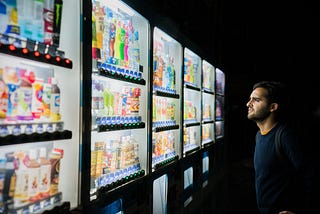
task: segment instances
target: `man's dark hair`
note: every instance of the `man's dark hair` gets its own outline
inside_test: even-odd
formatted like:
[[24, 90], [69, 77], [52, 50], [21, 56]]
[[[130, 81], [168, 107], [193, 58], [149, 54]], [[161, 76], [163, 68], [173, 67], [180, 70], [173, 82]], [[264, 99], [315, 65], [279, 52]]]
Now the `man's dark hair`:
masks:
[[263, 88], [267, 90], [267, 94], [266, 97], [268, 101], [269, 104], [274, 103], [278, 103], [278, 111], [277, 115], [278, 119], [284, 119], [288, 117], [290, 101], [291, 97], [287, 88], [285, 84], [281, 82], [273, 81], [262, 81], [257, 83], [253, 85], [253, 90], [257, 88]]

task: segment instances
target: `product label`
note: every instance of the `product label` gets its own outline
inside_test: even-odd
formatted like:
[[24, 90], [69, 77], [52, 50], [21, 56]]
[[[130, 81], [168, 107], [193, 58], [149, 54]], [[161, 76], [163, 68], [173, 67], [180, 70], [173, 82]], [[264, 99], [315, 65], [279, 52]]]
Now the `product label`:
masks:
[[32, 86], [32, 114], [35, 119], [39, 119], [41, 115], [43, 112], [43, 103], [42, 105], [43, 99], [43, 83], [39, 82], [34, 82]]
[[8, 84], [9, 93], [8, 94], [8, 103], [7, 116], [8, 120], [15, 120], [17, 115], [18, 100], [18, 85], [14, 84]]
[[60, 94], [51, 94], [52, 98], [51, 96], [52, 102], [50, 103], [51, 113], [53, 114], [57, 114], [59, 113], [60, 105]]
[[59, 177], [60, 169], [60, 158], [52, 158], [50, 159], [51, 167], [51, 194], [59, 193], [58, 192]]
[[49, 164], [47, 165], [41, 165], [40, 170], [40, 193], [42, 197], [46, 197], [49, 196], [50, 192], [50, 185], [51, 169], [51, 165]]
[[18, 113], [18, 119], [23, 120], [31, 120], [33, 119], [31, 111], [32, 95], [32, 88], [30, 87], [20, 87], [19, 91], [18, 96], [19, 97], [17, 115]]
[[51, 85], [49, 84], [44, 84], [43, 89], [43, 95], [42, 99], [43, 109], [43, 116], [48, 117], [50, 117], [50, 110], [51, 106], [50, 108], [51, 91]]
[[28, 192], [29, 200], [32, 201], [36, 201], [38, 199], [39, 187], [39, 168], [29, 168], [28, 170], [29, 174], [28, 187]]
[[44, 8], [44, 14], [43, 12], [44, 22], [44, 43], [46, 44], [50, 44], [52, 43], [53, 31], [53, 25], [54, 17], [53, 19], [54, 14], [53, 11], [46, 8]]
[[22, 204], [28, 200], [28, 185], [29, 175], [27, 170], [25, 170], [19, 169], [16, 173], [17, 175], [15, 187], [14, 197], [15, 199], [15, 205], [16, 203], [18, 207], [20, 205], [18, 204]]
[[8, 102], [8, 90], [7, 86], [4, 81], [0, 80], [0, 118], [4, 118], [6, 117]]

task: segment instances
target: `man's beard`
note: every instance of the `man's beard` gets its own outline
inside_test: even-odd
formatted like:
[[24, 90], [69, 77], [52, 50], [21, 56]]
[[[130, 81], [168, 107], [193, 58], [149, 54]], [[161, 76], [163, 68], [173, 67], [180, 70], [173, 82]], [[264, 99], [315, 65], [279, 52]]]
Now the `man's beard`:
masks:
[[253, 113], [255, 114], [248, 114], [247, 117], [248, 119], [256, 122], [263, 121], [272, 113], [266, 109], [261, 109], [260, 111], [256, 112]]

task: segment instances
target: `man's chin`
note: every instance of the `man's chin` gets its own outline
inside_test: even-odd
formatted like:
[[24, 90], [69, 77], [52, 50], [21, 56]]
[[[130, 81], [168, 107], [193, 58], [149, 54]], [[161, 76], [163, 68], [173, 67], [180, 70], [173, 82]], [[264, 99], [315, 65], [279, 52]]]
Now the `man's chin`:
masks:
[[255, 121], [255, 118], [249, 115], [247, 115], [247, 118], [250, 120]]

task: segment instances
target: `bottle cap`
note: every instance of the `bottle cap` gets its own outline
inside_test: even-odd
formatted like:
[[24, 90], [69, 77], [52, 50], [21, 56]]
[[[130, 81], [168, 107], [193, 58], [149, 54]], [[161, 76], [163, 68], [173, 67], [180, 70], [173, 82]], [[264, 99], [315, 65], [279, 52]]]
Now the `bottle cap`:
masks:
[[58, 83], [57, 78], [53, 77], [51, 79], [51, 84], [53, 85], [57, 85]]

